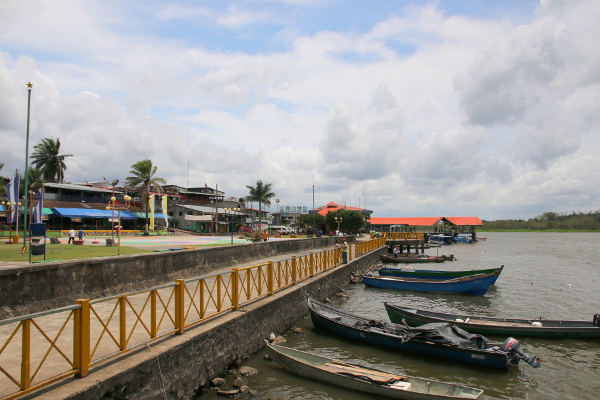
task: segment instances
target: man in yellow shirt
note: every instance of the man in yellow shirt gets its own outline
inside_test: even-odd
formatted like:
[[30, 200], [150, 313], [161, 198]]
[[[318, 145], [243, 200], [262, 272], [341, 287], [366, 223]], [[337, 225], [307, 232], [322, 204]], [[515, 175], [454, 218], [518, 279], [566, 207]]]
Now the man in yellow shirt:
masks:
[[342, 260], [343, 264], [347, 264], [348, 262], [348, 245], [346, 239], [342, 239]]

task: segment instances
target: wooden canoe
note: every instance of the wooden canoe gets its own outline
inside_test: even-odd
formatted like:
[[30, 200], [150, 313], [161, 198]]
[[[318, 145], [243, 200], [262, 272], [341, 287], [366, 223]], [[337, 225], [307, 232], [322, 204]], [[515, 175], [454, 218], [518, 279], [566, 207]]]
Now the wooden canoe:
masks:
[[490, 286], [495, 282], [498, 276], [495, 272], [490, 274], [480, 274], [449, 279], [425, 279], [401, 277], [389, 276], [364, 276], [362, 282], [368, 286], [388, 289], [424, 292], [445, 293], [479, 295], [485, 295]]
[[[486, 269], [482, 270], [456, 271], [426, 270], [422, 269], [404, 268], [394, 268], [384, 267], [378, 270], [380, 276], [412, 277], [422, 279], [449, 279], [480, 274], [488, 274], [497, 272], [496, 279], [498, 278], [503, 269], [504, 265], [498, 268]], [[491, 284], [495, 284], [495, 280], [494, 282]]]
[[446, 322], [452, 323], [469, 332], [489, 335], [542, 337], [547, 338], [600, 338], [600, 326], [595, 325], [592, 319], [588, 321], [562, 320], [548, 320], [540, 317], [531, 319], [497, 318], [473, 315], [452, 314], [422, 310], [385, 303], [386, 310], [391, 321], [395, 323], [405, 323], [411, 326], [420, 326], [427, 323]]
[[459, 385], [397, 374], [360, 365], [347, 363], [320, 356], [314, 354], [276, 345], [267, 344], [267, 351], [270, 358], [289, 371], [306, 378], [320, 381], [343, 387], [347, 389], [374, 394], [396, 399], [418, 400], [441, 399], [478, 399], [484, 391], [482, 390]]
[[[390, 324], [358, 316], [308, 298], [309, 312], [314, 326], [330, 331], [336, 335], [345, 337], [352, 340], [382, 346], [387, 349], [405, 351], [419, 354], [425, 357], [433, 357], [444, 358], [449, 360], [467, 363], [478, 366], [507, 370], [518, 364], [521, 359], [518, 355], [512, 352], [502, 351], [502, 343], [490, 342], [482, 337], [473, 337], [474, 342], [470, 346], [438, 342], [434, 342], [429, 339], [416, 337], [406, 340], [406, 332], [402, 335], [397, 332], [409, 329], [403, 325]], [[476, 344], [478, 340], [483, 340], [483, 345], [479, 347]], [[468, 332], [463, 332], [468, 336]]]
[[445, 261], [445, 258], [439, 257], [434, 257], [415, 255], [398, 255], [398, 257], [394, 257], [393, 255], [383, 255], [379, 255], [380, 260], [384, 263], [422, 263], [441, 262]]

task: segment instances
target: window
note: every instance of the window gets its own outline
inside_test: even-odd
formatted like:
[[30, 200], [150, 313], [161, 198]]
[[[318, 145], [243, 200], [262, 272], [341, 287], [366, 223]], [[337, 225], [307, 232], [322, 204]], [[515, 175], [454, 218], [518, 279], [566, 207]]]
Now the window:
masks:
[[179, 216], [182, 216], [182, 211], [179, 211]]

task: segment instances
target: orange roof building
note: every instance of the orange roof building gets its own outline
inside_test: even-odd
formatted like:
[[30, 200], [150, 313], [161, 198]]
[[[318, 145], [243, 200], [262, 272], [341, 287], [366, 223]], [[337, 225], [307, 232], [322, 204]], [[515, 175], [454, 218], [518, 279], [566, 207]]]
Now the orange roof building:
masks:
[[336, 202], [329, 202], [326, 206], [317, 208], [313, 210], [309, 210], [309, 213], [317, 213], [325, 217], [327, 213], [341, 209], [359, 211], [368, 213], [370, 215], [373, 211], [356, 207], [351, 207], [335, 203]]
[[373, 217], [368, 221], [372, 228], [376, 230], [387, 230], [393, 226], [416, 227], [432, 227], [441, 224], [450, 227], [462, 226], [463, 227], [471, 227], [482, 226], [483, 224], [479, 217], [378, 217], [380, 218]]

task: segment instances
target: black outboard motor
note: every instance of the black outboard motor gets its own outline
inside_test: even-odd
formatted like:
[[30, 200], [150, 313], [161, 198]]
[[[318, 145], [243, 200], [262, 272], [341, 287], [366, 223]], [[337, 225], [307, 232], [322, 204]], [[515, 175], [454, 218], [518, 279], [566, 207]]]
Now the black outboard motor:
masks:
[[509, 337], [504, 342], [501, 347], [501, 350], [507, 352], [512, 352], [516, 356], [526, 362], [530, 365], [535, 368], [541, 367], [540, 361], [535, 355], [531, 356], [525, 353], [522, 349], [519, 341], [515, 338]]

